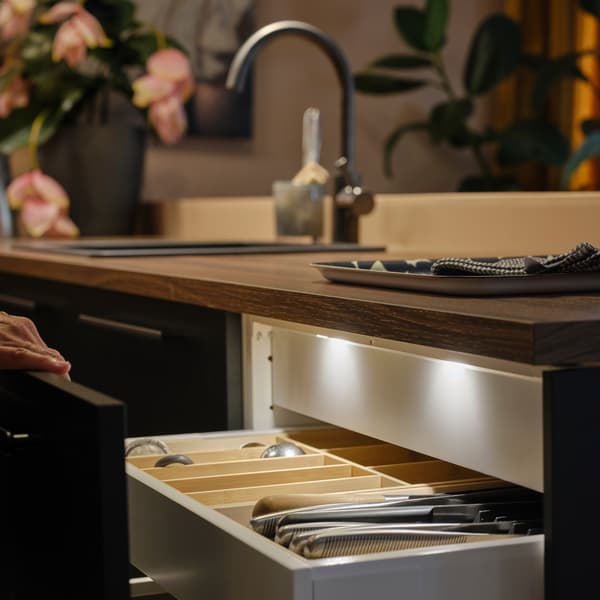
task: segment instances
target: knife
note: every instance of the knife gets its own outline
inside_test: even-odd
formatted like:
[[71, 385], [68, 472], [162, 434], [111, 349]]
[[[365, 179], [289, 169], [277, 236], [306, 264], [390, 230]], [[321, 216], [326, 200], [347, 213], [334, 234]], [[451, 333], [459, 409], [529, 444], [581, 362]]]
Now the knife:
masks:
[[[284, 517], [289, 514], [312, 512], [316, 510], [320, 512], [334, 510], [345, 510], [361, 508], [380, 508], [390, 506], [428, 505], [484, 502], [492, 500], [499, 501], [522, 500], [541, 501], [541, 494], [519, 487], [511, 487], [476, 491], [453, 494], [438, 494], [434, 495], [409, 497], [403, 496], [384, 496], [383, 502], [380, 495], [375, 497], [378, 501], [374, 503], [371, 498], [366, 502], [353, 502], [321, 505], [270, 512], [253, 516], [250, 522], [251, 527], [257, 532], [266, 537], [274, 538], [276, 525]], [[254, 513], [261, 512], [265, 507], [280, 506], [286, 503], [278, 501], [279, 498], [285, 499], [287, 495], [266, 497], [258, 501]], [[308, 495], [313, 500], [321, 500], [321, 495]], [[326, 518], [312, 518], [312, 520], [327, 521], [332, 519]], [[289, 495], [295, 497], [299, 495]]]
[[311, 533], [296, 537], [289, 546], [290, 550], [310, 559], [338, 557], [380, 552], [398, 551], [426, 547], [473, 542], [488, 541], [507, 538], [505, 534], [497, 535], [482, 533], [473, 533], [438, 531], [413, 531], [381, 527], [377, 529], [362, 530], [358, 528], [338, 528]]
[[290, 512], [278, 521], [278, 525], [319, 521], [326, 521], [383, 523], [387, 524], [413, 522], [428, 523], [445, 522], [443, 523], [490, 522], [497, 520], [516, 520], [541, 518], [542, 510], [542, 503], [537, 501], [526, 501], [522, 502], [510, 502], [443, 505], [386, 506], [378, 507], [365, 507], [345, 509], [330, 509]]
[[460, 501], [467, 502], [480, 502], [494, 499], [498, 501], [507, 500], [541, 499], [541, 494], [521, 487], [508, 487], [487, 489], [464, 492], [440, 494], [406, 495], [396, 492], [389, 494], [375, 494], [377, 495], [343, 493], [339, 494], [283, 494], [267, 496], [258, 500], [254, 506], [252, 516], [257, 517], [270, 513], [275, 513], [304, 508], [306, 509], [329, 504], [336, 505], [356, 503], [360, 504], [405, 501], [417, 502], [421, 500], [435, 498], [437, 503]]
[[[503, 534], [520, 535], [532, 535], [544, 532], [541, 520], [528, 520], [526, 521], [502, 521], [471, 523], [408, 523], [386, 524], [385, 527], [394, 530], [449, 531], [471, 533], [483, 533], [499, 535]], [[319, 522], [284, 524], [276, 527], [275, 542], [284, 546], [289, 546], [292, 540], [297, 536], [312, 533], [321, 530], [336, 528], [354, 528], [361, 531], [382, 528], [381, 524], [357, 522], [348, 522], [331, 521], [327, 522]]]

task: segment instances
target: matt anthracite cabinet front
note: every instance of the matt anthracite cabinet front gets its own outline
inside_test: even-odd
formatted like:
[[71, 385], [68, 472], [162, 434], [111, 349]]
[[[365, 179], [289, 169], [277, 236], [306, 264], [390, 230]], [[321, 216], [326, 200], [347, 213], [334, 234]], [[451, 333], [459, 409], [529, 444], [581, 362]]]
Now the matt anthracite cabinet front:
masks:
[[217, 430], [237, 428], [241, 425], [241, 378], [240, 319], [239, 315], [211, 309], [29, 278], [2, 275], [0, 279], [0, 309], [32, 318], [46, 342], [59, 350], [72, 364], [72, 379], [121, 400], [127, 404], [129, 436]]

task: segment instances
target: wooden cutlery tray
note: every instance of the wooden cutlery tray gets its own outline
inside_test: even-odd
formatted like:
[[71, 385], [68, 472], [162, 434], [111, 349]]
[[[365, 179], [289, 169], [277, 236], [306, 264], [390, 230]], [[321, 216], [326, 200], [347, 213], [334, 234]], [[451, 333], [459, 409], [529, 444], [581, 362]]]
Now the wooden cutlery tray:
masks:
[[[153, 466], [160, 454], [128, 458], [129, 463], [202, 504], [213, 507], [247, 526], [252, 507], [258, 499], [272, 494], [303, 493], [369, 492], [378, 493], [425, 493], [441, 491], [472, 489], [497, 485], [497, 480], [467, 469], [349, 431], [340, 429], [291, 430], [275, 434], [235, 435], [213, 438], [199, 438], [168, 442], [171, 453], [184, 454], [194, 461], [191, 465], [173, 464], [163, 468]], [[291, 442], [304, 449], [305, 455], [276, 458], [259, 458], [267, 446], [281, 442]], [[248, 444], [258, 444], [250, 447], [242, 447]]]

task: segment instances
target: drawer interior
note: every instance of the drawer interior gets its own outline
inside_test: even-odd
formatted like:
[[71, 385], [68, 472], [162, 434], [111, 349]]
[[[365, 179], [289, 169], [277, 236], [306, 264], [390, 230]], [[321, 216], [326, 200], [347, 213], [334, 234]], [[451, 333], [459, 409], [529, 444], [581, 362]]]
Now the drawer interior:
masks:
[[[514, 485], [446, 462], [349, 431], [330, 428], [293, 429], [267, 433], [225, 432], [163, 438], [172, 454], [186, 454], [194, 464], [154, 467], [161, 455], [128, 457], [131, 562], [177, 598], [191, 600], [201, 597], [258, 600], [379, 599], [397, 597], [399, 588], [405, 600], [479, 600], [484, 597], [490, 600], [539, 600], [542, 596], [543, 535], [483, 535], [477, 539], [452, 532], [407, 532], [403, 524], [399, 537], [355, 538], [355, 530], [340, 543], [341, 530], [306, 531], [304, 538], [279, 526], [277, 502], [323, 504], [342, 501], [379, 501], [385, 497], [475, 491], [476, 497], [486, 496], [488, 489]], [[304, 455], [267, 459], [259, 457], [267, 446], [290, 441], [304, 449]], [[441, 521], [431, 519], [434, 530]]]
[[[403, 448], [343, 429], [325, 428], [321, 429], [292, 430], [271, 434], [252, 434], [193, 437], [169, 440], [168, 444], [170, 453], [185, 454], [194, 464], [173, 464], [166, 467], [153, 466], [162, 455], [148, 455], [129, 457], [128, 462], [198, 502], [211, 507], [248, 528], [255, 503], [263, 497], [279, 494], [333, 494], [343, 492], [379, 495], [392, 493], [410, 495], [465, 491], [477, 489], [500, 487], [507, 484], [489, 476]], [[264, 459], [260, 457], [267, 446], [282, 442], [292, 442], [304, 450], [304, 455]]]

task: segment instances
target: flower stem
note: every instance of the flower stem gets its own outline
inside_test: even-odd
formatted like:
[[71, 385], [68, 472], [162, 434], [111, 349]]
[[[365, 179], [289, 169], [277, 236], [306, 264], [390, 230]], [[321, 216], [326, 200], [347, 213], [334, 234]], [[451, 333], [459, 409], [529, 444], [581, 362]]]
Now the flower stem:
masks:
[[160, 30], [158, 28], [154, 28], [153, 27], [156, 40], [158, 50], [162, 50], [167, 48], [167, 43], [165, 34]]
[[445, 68], [441, 54], [439, 53], [432, 54], [431, 57], [433, 66], [439, 77], [442, 88], [446, 93], [451, 100], [455, 100], [457, 96], [453, 88]]
[[33, 169], [39, 169], [38, 149], [39, 145], [39, 139], [43, 123], [48, 114], [48, 111], [43, 111], [37, 115], [32, 125], [29, 140], [29, 145], [30, 157]]

